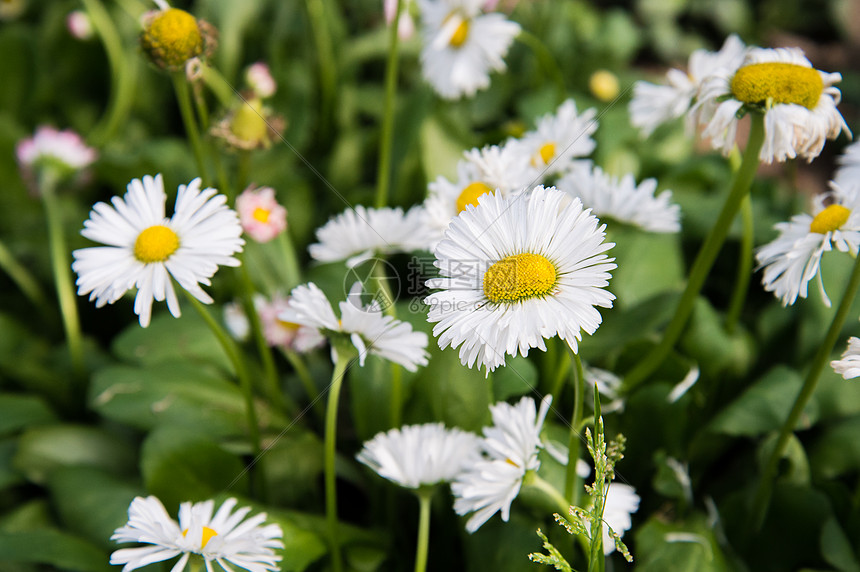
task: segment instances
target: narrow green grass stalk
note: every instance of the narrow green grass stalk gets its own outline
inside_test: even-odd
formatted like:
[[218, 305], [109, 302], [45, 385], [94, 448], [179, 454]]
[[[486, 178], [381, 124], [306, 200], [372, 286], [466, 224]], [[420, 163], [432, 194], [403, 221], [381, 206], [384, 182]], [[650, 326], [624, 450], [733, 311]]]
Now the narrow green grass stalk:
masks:
[[253, 451], [255, 457], [259, 457], [261, 447], [259, 423], [254, 404], [252, 383], [241, 351], [233, 340], [215, 319], [202, 303], [189, 293], [182, 289], [189, 301], [211, 330], [229, 359], [235, 370], [245, 401], [249, 429], [249, 433]]
[[313, 403], [315, 408], [324, 415], [324, 411], [322, 411], [323, 403], [318, 401], [319, 393], [308, 368], [300, 354], [291, 349], [285, 349], [282, 351], [298, 376], [306, 392], [311, 403]]
[[765, 465], [753, 503], [752, 520], [755, 531], [759, 531], [764, 522], [771, 496], [778, 463], [785, 453], [789, 440], [806, 405], [816, 389], [821, 373], [827, 365], [834, 348], [838, 340], [860, 285], [860, 254], [855, 259], [854, 267], [844, 294], [825, 337], [815, 355], [803, 385], [786, 420], [782, 426], [775, 445]]
[[570, 505], [578, 505], [581, 492], [580, 480], [576, 468], [579, 457], [581, 437], [579, 431], [583, 416], [585, 385], [584, 373], [581, 360], [578, 354], [571, 351], [575, 365], [573, 382], [574, 390], [574, 404], [569, 435], [568, 460], [565, 482], [565, 497]]
[[384, 112], [381, 130], [377, 175], [377, 182], [375, 206], [381, 208], [387, 206], [391, 175], [391, 150], [393, 138], [394, 118], [395, 114], [399, 56], [399, 43], [398, 26], [403, 0], [397, 0], [394, 18], [389, 27], [389, 47], [386, 67]]
[[555, 504], [560, 514], [565, 515], [569, 514], [570, 505], [565, 497], [552, 485], [537, 475], [534, 470], [527, 471], [523, 479], [522, 487], [525, 488], [529, 487], [540, 491]]
[[73, 280], [70, 268], [69, 253], [64, 233], [62, 215], [56, 195], [57, 180], [53, 175], [43, 170], [39, 178], [39, 188], [43, 201], [48, 229], [50, 251], [56, 291], [67, 344], [76, 381], [83, 380], [86, 373], [81, 329]]
[[47, 298], [38, 282], [28, 270], [21, 264], [17, 261], [11, 252], [1, 240], [0, 242], [0, 267], [15, 283], [24, 294], [39, 311], [45, 315], [49, 315]]
[[537, 37], [522, 29], [516, 38], [521, 43], [525, 45], [532, 50], [541, 66], [554, 83], [556, 88], [556, 99], [559, 104], [565, 100], [567, 93], [563, 74], [552, 54], [541, 40]]
[[334, 52], [331, 35], [326, 18], [326, 8], [323, 0], [307, 0], [307, 9], [317, 54], [317, 59], [320, 75], [320, 117], [318, 132], [323, 139], [327, 136], [331, 127], [331, 120], [334, 108], [335, 92], [337, 80], [337, 71], [335, 67], [336, 58]]
[[754, 230], [752, 204], [751, 198], [747, 194], [741, 204], [742, 236], [739, 250], [736, 282], [727, 313], [725, 329], [728, 334], [733, 334], [737, 326], [746, 298], [753, 269]]
[[129, 113], [134, 102], [135, 88], [135, 75], [137, 59], [127, 56], [123, 48], [121, 37], [116, 28], [108, 12], [99, 0], [81, 0], [95, 30], [103, 43], [111, 70], [111, 86], [110, 99], [105, 113], [93, 130], [90, 138], [92, 145], [101, 146], [113, 139]]
[[302, 283], [302, 277], [301, 270], [299, 265], [295, 246], [289, 234], [289, 227], [284, 232], [280, 233], [277, 238], [279, 246], [282, 252], [282, 260], [286, 277], [285, 288], [289, 290]]
[[243, 306], [249, 322], [263, 368], [263, 375], [265, 382], [265, 389], [273, 405], [282, 413], [286, 415], [293, 414], [298, 411], [297, 405], [281, 390], [278, 377], [277, 371], [271, 349], [266, 341], [260, 318], [253, 300], [255, 290], [246, 266], [243, 262], [239, 268], [243, 293]]
[[346, 368], [351, 358], [351, 353], [340, 351], [334, 368], [328, 397], [325, 422], [324, 451], [325, 496], [326, 500], [326, 518], [329, 535], [333, 571], [338, 572], [343, 571], [343, 566], [338, 528], [335, 463], [336, 455], [336, 438], [338, 403]]
[[204, 187], [210, 186], [210, 182], [205, 163], [205, 154], [192, 107], [191, 97], [188, 82], [183, 72], [173, 72], [171, 75], [178, 104], [189, 142], [193, 152], [199, 173]]
[[415, 572], [424, 572], [426, 571], [429, 548], [429, 538], [431, 510], [431, 501], [435, 488], [429, 487], [419, 489], [417, 493], [420, 508], [416, 555], [415, 562]]
[[686, 286], [672, 319], [667, 327], [659, 344], [625, 376], [624, 385], [628, 391], [641, 383], [662, 364], [681, 335], [693, 309], [697, 298], [724, 242], [734, 219], [744, 198], [748, 194], [759, 163], [758, 155], [764, 139], [763, 115], [756, 113], [750, 113], [751, 123], [749, 135], [741, 166], [716, 222], [702, 245], [691, 269]]

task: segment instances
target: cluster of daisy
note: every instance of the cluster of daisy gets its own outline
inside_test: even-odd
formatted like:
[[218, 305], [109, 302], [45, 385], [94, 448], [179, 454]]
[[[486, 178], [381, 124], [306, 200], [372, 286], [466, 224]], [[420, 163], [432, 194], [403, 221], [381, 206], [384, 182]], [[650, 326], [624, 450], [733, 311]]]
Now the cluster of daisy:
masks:
[[842, 96], [835, 84], [842, 80], [840, 74], [816, 70], [800, 48], [767, 49], [745, 45], [735, 36], [730, 36], [718, 52], [698, 50], [690, 56], [687, 73], [673, 68], [665, 75], [669, 85], [658, 85], [642, 81], [636, 83], [630, 106], [631, 122], [647, 136], [663, 123], [685, 116], [688, 132], [700, 128], [704, 138], [709, 139], [713, 147], [727, 154], [735, 149], [739, 121], [747, 112], [764, 115], [765, 137], [758, 159], [766, 163], [802, 157], [810, 161], [820, 154], [826, 139], [834, 139], [842, 132], [851, 133], [836, 107]]

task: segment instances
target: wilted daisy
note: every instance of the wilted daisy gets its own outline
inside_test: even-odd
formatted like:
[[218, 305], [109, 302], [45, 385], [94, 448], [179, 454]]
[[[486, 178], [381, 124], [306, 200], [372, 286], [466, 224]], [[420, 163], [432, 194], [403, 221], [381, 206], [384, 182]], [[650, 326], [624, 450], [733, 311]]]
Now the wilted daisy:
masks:
[[504, 58], [514, 39], [520, 31], [520, 26], [499, 13], [481, 14], [483, 0], [418, 0], [423, 24], [424, 45], [421, 55], [422, 74], [439, 95], [447, 99], [457, 99], [463, 96], [471, 97], [479, 90], [487, 88], [490, 83], [489, 72], [503, 72], [506, 68]]
[[450, 486], [455, 499], [454, 508], [458, 515], [473, 513], [466, 523], [467, 532], [474, 532], [497, 512], [501, 512], [502, 521], [508, 521], [512, 502], [519, 492], [527, 471], [536, 471], [540, 466], [538, 452], [541, 445], [540, 433], [553, 396], [548, 394], [542, 401], [538, 412], [533, 398], [524, 397], [515, 405], [500, 402], [490, 407], [493, 425], [484, 429], [481, 445], [486, 457], [461, 474]]
[[[363, 366], [367, 355], [373, 354], [401, 365], [411, 372], [427, 363], [427, 336], [422, 332], [413, 331], [411, 325], [383, 314], [375, 302], [363, 307], [358, 299], [361, 291], [361, 283], [354, 284], [347, 301], [340, 302], [341, 318], [337, 318], [331, 305], [324, 293], [313, 283], [296, 287], [292, 292], [288, 308], [277, 316], [281, 320], [317, 329], [325, 336], [347, 336], [358, 352], [359, 363]], [[337, 361], [337, 356], [333, 355], [333, 361]]]
[[505, 354], [526, 356], [530, 348], [546, 349], [543, 339], [558, 335], [575, 351], [582, 332], [594, 333], [602, 319], [595, 306], [611, 308], [614, 296], [604, 289], [616, 264], [603, 253], [615, 245], [603, 242], [605, 227], [575, 198], [570, 201], [565, 193], [554, 188], [537, 187], [531, 192], [515, 198], [503, 198], [499, 192], [483, 198], [478, 207], [470, 206], [454, 220], [434, 252], [441, 277], [427, 281], [427, 287], [441, 289], [424, 300], [430, 306], [428, 321], [437, 323], [433, 330], [440, 347], [460, 348], [460, 362], [470, 367], [476, 363], [490, 371], [505, 363]]
[[40, 126], [32, 137], [21, 140], [16, 145], [16, 156], [18, 164], [25, 181], [33, 187], [37, 186], [36, 173], [45, 170], [49, 170], [53, 176], [59, 179], [68, 179], [79, 174], [99, 158], [96, 150], [86, 145], [81, 137], [76, 132], [69, 130], [60, 130], [47, 126]]
[[727, 155], [734, 146], [739, 117], [748, 112], [764, 114], [764, 142], [758, 158], [763, 162], [782, 161], [800, 156], [810, 161], [820, 153], [826, 140], [836, 138], [842, 130], [850, 133], [844, 119], [836, 108], [842, 94], [834, 85], [842, 80], [840, 74], [815, 70], [799, 48], [782, 48], [772, 49], [750, 48], [738, 69], [722, 68], [705, 80], [700, 88], [698, 100], [693, 109], [697, 123], [704, 126], [703, 136], [711, 139], [712, 145]]
[[441, 422], [427, 424], [406, 426], [379, 433], [372, 439], [366, 442], [356, 458], [383, 477], [403, 487], [414, 489], [424, 486], [452, 481], [465, 469], [480, 459], [480, 438], [476, 435], [456, 428], [448, 429]]
[[[776, 224], [774, 228], [780, 232], [778, 237], [758, 250], [756, 257], [760, 267], [764, 267], [763, 282], [765, 290], [774, 292], [784, 305], [793, 305], [798, 296], [806, 299], [809, 281], [818, 275], [821, 292], [825, 304], [830, 304], [823, 287], [819, 273], [820, 260], [824, 253], [835, 248], [842, 252], [848, 252], [853, 256], [857, 256], [860, 243], [860, 186], [855, 185], [849, 192], [831, 183], [834, 192], [819, 196], [814, 200], [813, 215], [805, 214], [795, 215], [790, 221]], [[825, 206], [827, 200], [833, 201], [829, 206]]]
[[276, 201], [274, 189], [267, 187], [257, 188], [249, 187], [236, 198], [236, 207], [242, 227], [245, 233], [258, 242], [264, 243], [272, 240], [279, 234], [285, 231], [287, 226], [287, 210]]
[[[195, 503], [185, 502], [180, 505], [178, 523], [170, 517], [159, 499], [150, 497], [135, 497], [128, 510], [129, 521], [115, 531], [110, 539], [121, 543], [130, 542], [146, 544], [140, 547], [119, 549], [111, 553], [110, 564], [123, 565], [123, 572], [128, 572], [151, 564], [181, 556], [171, 570], [177, 572], [185, 571], [190, 559], [202, 559], [208, 572], [213, 572], [213, 562], [226, 572], [239, 568], [254, 572], [279, 571], [278, 561], [282, 558], [274, 550], [283, 549], [281, 528], [276, 524], [265, 524], [267, 514], [260, 513], [246, 520], [251, 507], [244, 507], [234, 512], [237, 501], [232, 498], [225, 501], [213, 516], [214, 504], [212, 500]], [[192, 564], [192, 569], [197, 571], [199, 565]]]
[[205, 21], [196, 19], [193, 15], [183, 10], [170, 7], [165, 0], [154, 0], [160, 9], [148, 12], [143, 16], [143, 30], [140, 37], [141, 46], [144, 52], [157, 67], [170, 71], [182, 70], [189, 59], [210, 56], [216, 45], [217, 31]]
[[[735, 35], [730, 35], [719, 51], [695, 50], [690, 56], [686, 72], [678, 69], [670, 69], [666, 74], [667, 85], [661, 85], [639, 80], [633, 85], [633, 96], [629, 105], [631, 124], [640, 129], [645, 136], [650, 135], [659, 125], [681, 117], [688, 112], [695, 101], [703, 81], [708, 77], [725, 69], [732, 73], [741, 65], [745, 52], [745, 44]], [[687, 128], [691, 131], [693, 123], [688, 115]]]
[[356, 206], [331, 219], [316, 231], [317, 243], [310, 245], [309, 250], [311, 257], [320, 262], [346, 261], [347, 267], [354, 267], [377, 255], [426, 249], [432, 241], [432, 235], [425, 223], [425, 214], [422, 207], [414, 207], [404, 214], [402, 208], [366, 208], [362, 206]]
[[842, 355], [841, 359], [832, 361], [831, 364], [836, 373], [841, 374], [845, 380], [860, 377], [860, 338], [852, 337], [848, 341], [848, 347]]
[[464, 159], [457, 163], [457, 180], [453, 182], [441, 176], [428, 184], [428, 196], [425, 202], [427, 225], [438, 233], [438, 237], [430, 246], [434, 246], [441, 239], [451, 220], [469, 205], [477, 206], [480, 197], [497, 190], [506, 196], [512, 191], [519, 190], [533, 181], [536, 173], [529, 165], [528, 156], [511, 146], [488, 146], [481, 149], [472, 149], [464, 153]]
[[610, 218], [620, 222], [636, 226], [644, 230], [657, 233], [671, 233], [680, 231], [680, 206], [671, 202], [671, 191], [666, 190], [655, 196], [657, 185], [656, 179], [650, 178], [637, 185], [632, 173], [620, 178], [606, 174], [598, 167], [585, 166], [575, 169], [556, 183], [558, 188], [581, 200], [584, 206], [591, 209], [594, 214], [602, 219]]
[[173, 217], [165, 218], [165, 194], [161, 174], [131, 180], [124, 198], [113, 197], [110, 205], [100, 202], [95, 205], [81, 233], [86, 238], [106, 245], [75, 250], [72, 268], [77, 274], [78, 295], [87, 295], [99, 307], [116, 302], [131, 288], [138, 288], [133, 307], [143, 328], [149, 325], [153, 300], [166, 302], [172, 315], [179, 318], [180, 308], [171, 277], [184, 289], [203, 303], [212, 303], [212, 298], [199, 286], [208, 284], [220, 265], [237, 266], [241, 263], [232, 255], [242, 251], [241, 227], [236, 213], [225, 205], [227, 199], [212, 188], [201, 189], [200, 178], [179, 186]]
[[847, 146], [837, 160], [839, 167], [834, 174], [833, 179], [834, 183], [840, 187], [845, 188], [850, 188], [860, 182], [860, 140]]
[[525, 133], [519, 140], [512, 140], [508, 142], [529, 158], [531, 167], [536, 170], [537, 175], [545, 181], [547, 177], [568, 172], [579, 162], [593, 151], [596, 145], [591, 136], [597, 129], [596, 111], [592, 108], [579, 114], [574, 100], [568, 99], [559, 106], [554, 114], [547, 114], [538, 119], [536, 129]]
[[263, 101], [258, 95], [246, 94], [236, 101], [233, 108], [229, 111], [218, 121], [213, 124], [210, 130], [212, 136], [224, 142], [230, 149], [246, 151], [260, 149], [268, 149], [286, 128], [286, 122], [282, 116], [273, 112], [270, 108], [264, 105]]

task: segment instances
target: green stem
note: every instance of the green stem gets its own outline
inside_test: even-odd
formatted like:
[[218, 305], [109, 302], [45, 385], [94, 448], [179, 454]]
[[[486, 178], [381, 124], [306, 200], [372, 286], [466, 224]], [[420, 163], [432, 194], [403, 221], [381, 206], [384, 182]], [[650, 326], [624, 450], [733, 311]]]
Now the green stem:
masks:
[[554, 487], [549, 483], [537, 475], [535, 471], [531, 470], [526, 472], [526, 474], [523, 479], [522, 487], [525, 488], [529, 487], [540, 491], [555, 504], [559, 513], [566, 517], [569, 515], [570, 505], [565, 497]]
[[390, 421], [392, 427], [399, 427], [402, 423], [403, 384], [402, 377], [402, 367], [398, 364], [392, 362], [390, 365], [391, 373], [391, 402]]
[[[561, 354], [558, 365], [555, 369], [555, 376], [550, 393], [556, 401], [560, 400], [563, 389], [563, 385], [569, 374], [572, 363], [571, 352], [565, 349]], [[556, 338], [553, 338], [552, 342], [561, 341]], [[563, 342], [566, 347], [566, 342]]]
[[241, 149], [237, 153], [238, 157], [237, 174], [237, 179], [236, 186], [237, 192], [242, 192], [242, 190], [246, 189], [250, 170], [250, 151]]
[[855, 259], [853, 270], [846, 289], [825, 337], [815, 355], [803, 385], [786, 420], [782, 426], [775, 445], [766, 462], [753, 503], [752, 520], [755, 532], [760, 530], [765, 518], [770, 500], [778, 463], [784, 454], [791, 436], [800, 418], [807, 403], [814, 393], [823, 370], [827, 364], [840, 335], [860, 285], [860, 254]]
[[328, 397], [325, 421], [324, 454], [325, 489], [326, 505], [326, 517], [331, 547], [332, 565], [334, 572], [341, 572], [343, 567], [338, 528], [335, 466], [337, 417], [339, 397], [346, 368], [352, 355], [340, 350], [334, 369]]
[[758, 155], [764, 139], [763, 115], [751, 112], [751, 126], [742, 164], [735, 178], [733, 186], [713, 227], [701, 247], [692, 267], [687, 284], [671, 321], [668, 325], [661, 341], [651, 352], [628, 373], [624, 380], [625, 389], [628, 391], [642, 382], [655, 371], [668, 355], [683, 331], [707, 276], [714, 263], [743, 200], [748, 194], [759, 163]]
[[282, 259], [286, 275], [286, 281], [285, 286], [287, 290], [291, 290], [302, 282], [301, 270], [298, 261], [294, 244], [289, 233], [289, 228], [278, 235], [277, 240], [282, 252]]
[[429, 538], [431, 510], [431, 501], [435, 488], [423, 488], [418, 490], [417, 494], [419, 499], [420, 512], [419, 513], [419, 522], [415, 563], [415, 572], [425, 572], [426, 570], [429, 547]]
[[566, 469], [565, 488], [565, 497], [571, 505], [578, 505], [580, 494], [579, 477], [576, 470], [577, 464], [579, 458], [581, 437], [579, 431], [583, 416], [583, 410], [585, 387], [584, 374], [580, 356], [571, 351], [575, 365], [573, 385], [574, 389], [574, 403], [569, 437], [568, 456], [568, 464]]
[[183, 289], [187, 298], [198, 313], [204, 320], [218, 341], [234, 368], [244, 397], [249, 427], [249, 433], [254, 455], [259, 458], [261, 450], [259, 423], [254, 405], [253, 389], [246, 365], [240, 350], [234, 341], [214, 318], [200, 301]]
[[379, 152], [377, 174], [377, 184], [375, 206], [381, 208], [387, 206], [391, 174], [391, 150], [392, 146], [399, 58], [398, 53], [399, 42], [398, 27], [399, 19], [402, 8], [402, 0], [397, 0], [394, 18], [389, 28], [389, 48], [386, 66], [384, 111]]
[[325, 139], [329, 131], [331, 118], [334, 106], [334, 99], [337, 77], [335, 65], [336, 60], [332, 44], [332, 40], [326, 19], [324, 0], [307, 0], [307, 8], [317, 55], [317, 59], [320, 75], [320, 120], [317, 132]]
[[283, 353], [293, 368], [300, 380], [306, 392], [311, 403], [315, 404], [315, 408], [321, 408], [323, 404], [318, 399], [319, 393], [307, 367], [302, 358], [296, 351], [289, 349], [283, 349]]
[[261, 321], [253, 299], [255, 291], [245, 261], [239, 268], [243, 293], [243, 306], [249, 322], [263, 368], [263, 374], [267, 392], [272, 403], [279, 411], [285, 414], [297, 412], [298, 408], [281, 389], [273, 356], [264, 334]]
[[93, 130], [90, 139], [95, 146], [102, 146], [113, 138], [130, 111], [134, 101], [136, 58], [126, 57], [121, 38], [108, 12], [99, 0], [81, 0], [98, 35], [103, 43], [111, 70], [111, 91], [109, 103], [105, 114]]
[[753, 269], [754, 224], [751, 198], [748, 194], [743, 200], [741, 206], [741, 213], [743, 229], [739, 253], [736, 281], [726, 318], [725, 329], [728, 334], [733, 334], [740, 318], [746, 298]]
[[210, 186], [209, 179], [205, 164], [205, 154], [193, 110], [189, 86], [188, 82], [183, 72], [172, 72], [171, 76], [174, 85], [177, 101], [190, 145], [192, 149], [200, 176], [204, 187]]
[[45, 209], [49, 238], [49, 242], [56, 292], [60, 308], [62, 320], [75, 378], [83, 381], [86, 373], [81, 329], [67, 246], [64, 234], [62, 212], [56, 196], [57, 179], [44, 169], [39, 178], [39, 186]]
[[540, 64], [555, 84], [556, 90], [556, 97], [558, 104], [566, 99], [566, 90], [564, 77], [555, 59], [552, 54], [541, 40], [537, 37], [522, 29], [516, 39], [521, 43], [525, 45], [533, 51]]
[[17, 261], [11, 252], [4, 243], [0, 241], [0, 267], [16, 284], [19, 288], [32, 303], [37, 308], [42, 312], [47, 315], [48, 305], [46, 297], [39, 283], [27, 269]]
[[[385, 306], [384, 311], [386, 315], [396, 318], [397, 314], [393, 295], [388, 284], [388, 277], [385, 271], [385, 267], [383, 262], [379, 260], [373, 260], [372, 275], [371, 283], [377, 288], [376, 294], [382, 295]], [[392, 427], [400, 427], [402, 416], [403, 388], [402, 373], [401, 366], [395, 363], [391, 363], [391, 387], [390, 420]]]

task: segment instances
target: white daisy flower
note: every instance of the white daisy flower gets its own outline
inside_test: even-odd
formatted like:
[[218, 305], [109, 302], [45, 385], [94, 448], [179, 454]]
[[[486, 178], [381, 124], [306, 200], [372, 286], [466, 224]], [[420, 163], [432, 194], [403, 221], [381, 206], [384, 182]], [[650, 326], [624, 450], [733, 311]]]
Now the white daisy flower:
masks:
[[860, 377], [860, 338], [852, 337], [848, 341], [848, 346], [840, 360], [835, 360], [831, 362], [831, 367], [846, 380]]
[[834, 183], [840, 187], [847, 188], [853, 187], [860, 182], [860, 140], [847, 146], [837, 160], [839, 167], [836, 171], [833, 177]]
[[489, 72], [503, 72], [507, 68], [504, 59], [514, 39], [520, 32], [520, 25], [509, 20], [501, 13], [481, 14], [483, 0], [418, 0], [422, 17], [424, 44], [421, 55], [422, 74], [441, 97], [448, 99], [473, 96], [477, 91], [488, 87], [490, 83]]
[[480, 439], [477, 435], [454, 428], [448, 429], [441, 422], [427, 424], [406, 426], [379, 433], [372, 439], [366, 442], [356, 458], [385, 478], [403, 487], [416, 489], [426, 485], [433, 485], [454, 480], [463, 470], [472, 465], [480, 459]]
[[241, 227], [237, 214], [225, 205], [226, 197], [211, 188], [201, 190], [200, 178], [179, 186], [173, 217], [165, 218], [165, 194], [161, 174], [154, 178], [149, 176], [132, 180], [124, 197], [113, 197], [110, 205], [100, 202], [94, 206], [81, 234], [89, 239], [107, 245], [75, 250], [72, 268], [77, 274], [78, 295], [87, 295], [100, 307], [115, 302], [134, 286], [138, 290], [133, 307], [143, 328], [149, 325], [153, 300], [166, 302], [173, 317], [180, 317], [180, 308], [171, 277], [184, 289], [203, 303], [212, 303], [212, 298], [199, 286], [208, 284], [220, 265], [239, 266], [240, 262], [233, 255], [242, 251]]
[[574, 197], [580, 198], [584, 206], [591, 209], [594, 214], [602, 219], [608, 217], [620, 222], [636, 226], [646, 231], [658, 233], [675, 233], [680, 231], [680, 206], [671, 202], [671, 191], [666, 190], [655, 196], [657, 181], [652, 178], [644, 180], [637, 186], [633, 175], [629, 174], [621, 178], [610, 176], [597, 167], [586, 166], [581, 168], [576, 168], [557, 182], [557, 187]]
[[[632, 514], [638, 510], [640, 498], [636, 493], [634, 487], [621, 483], [614, 482], [609, 484], [604, 509], [603, 520], [610, 527], [622, 538], [625, 532], [632, 527]], [[603, 525], [602, 530], [604, 555], [608, 555], [615, 551], [615, 542], [607, 527]]]
[[[728, 69], [732, 73], [741, 65], [745, 52], [745, 44], [734, 34], [728, 37], [719, 51], [695, 50], [690, 56], [686, 72], [678, 69], [670, 69], [666, 74], [667, 85], [660, 85], [638, 80], [633, 87], [633, 96], [629, 105], [631, 124], [641, 130], [644, 136], [650, 135], [659, 125], [681, 117], [688, 112], [696, 99], [703, 80], [723, 69]], [[688, 119], [687, 123], [688, 131], [692, 131], [693, 123]]]
[[431, 234], [425, 223], [426, 216], [422, 207], [414, 207], [404, 214], [402, 208], [366, 208], [361, 205], [347, 210], [330, 220], [316, 231], [317, 243], [310, 245], [309, 250], [311, 257], [321, 262], [331, 262], [345, 260], [348, 267], [354, 267], [378, 254], [386, 254], [426, 249], [432, 241]]
[[[426, 365], [428, 357], [426, 350], [428, 339], [426, 334], [412, 330], [411, 325], [383, 314], [376, 302], [363, 307], [358, 299], [361, 291], [361, 285], [357, 282], [352, 288], [346, 301], [340, 302], [341, 318], [337, 318], [331, 305], [324, 293], [313, 283], [298, 286], [292, 291], [288, 307], [277, 316], [280, 320], [317, 329], [325, 336], [347, 335], [358, 352], [359, 363], [363, 367], [368, 352], [401, 365], [409, 371], [416, 371], [418, 366]], [[333, 348], [333, 361], [338, 361]]]
[[477, 205], [481, 197], [498, 189], [505, 196], [514, 191], [520, 190], [533, 181], [537, 172], [529, 166], [529, 158], [512, 145], [502, 146], [488, 146], [481, 149], [472, 149], [464, 153], [465, 159], [458, 162], [457, 169], [457, 179], [454, 183], [442, 176], [428, 184], [428, 196], [424, 204], [427, 218], [427, 226], [439, 236], [430, 245], [432, 249], [443, 236], [452, 218], [456, 216], [469, 205]]
[[591, 136], [597, 129], [596, 110], [592, 108], [578, 114], [574, 99], [568, 99], [559, 106], [555, 114], [547, 114], [538, 119], [536, 130], [525, 133], [519, 140], [511, 140], [508, 144], [519, 148], [520, 152], [529, 157], [531, 167], [536, 169], [537, 176], [545, 179], [553, 175], [566, 173], [583, 160], [576, 160], [590, 154], [596, 145]]
[[[784, 305], [793, 305], [798, 297], [807, 298], [809, 281], [819, 274], [820, 260], [824, 253], [834, 249], [856, 256], [860, 245], [860, 186], [856, 186], [849, 193], [832, 183], [833, 192], [817, 197], [814, 202], [813, 215], [805, 214], [796, 215], [788, 222], [779, 223], [774, 227], [780, 233], [777, 238], [759, 249], [756, 255], [759, 266], [764, 268], [763, 283], [765, 290], [774, 292]], [[819, 283], [823, 300], [829, 306], [830, 302], [826, 295], [819, 275]], [[830, 197], [834, 201], [828, 206], [823, 206]]]
[[282, 558], [275, 553], [275, 549], [283, 549], [281, 528], [276, 524], [264, 525], [267, 514], [261, 513], [244, 520], [251, 507], [245, 507], [233, 512], [237, 502], [233, 497], [224, 502], [213, 516], [214, 502], [210, 500], [193, 504], [189, 502], [180, 504], [178, 523], [170, 517], [159, 499], [150, 496], [135, 498], [129, 506], [129, 522], [116, 530], [110, 539], [119, 542], [132, 542], [146, 544], [140, 547], [119, 549], [111, 554], [110, 565], [124, 565], [122, 571], [126, 572], [182, 555], [171, 570], [177, 572], [184, 571], [192, 555], [196, 555], [204, 561], [207, 572], [213, 572], [213, 563], [217, 563], [223, 571], [232, 571], [234, 566], [253, 572], [279, 571], [278, 561]]
[[541, 430], [552, 399], [548, 394], [542, 401], [538, 412], [533, 398], [523, 397], [515, 406], [502, 402], [491, 406], [493, 426], [485, 428], [482, 446], [487, 458], [476, 463], [453, 482], [451, 488], [455, 498], [454, 509], [460, 515], [474, 513], [468, 520], [466, 526], [468, 532], [473, 533], [497, 512], [501, 512], [502, 521], [508, 521], [511, 503], [518, 494], [527, 471], [535, 471], [541, 466], [538, 457]]
[[428, 296], [424, 302], [430, 306], [428, 320], [436, 324], [433, 330], [440, 347], [459, 347], [461, 363], [470, 367], [476, 363], [490, 371], [505, 363], [505, 354], [526, 356], [530, 348], [546, 349], [543, 339], [558, 335], [575, 351], [582, 332], [594, 333], [602, 319], [595, 306], [610, 308], [615, 297], [604, 289], [616, 264], [603, 253], [615, 245], [603, 242], [605, 227], [575, 198], [571, 200], [561, 190], [541, 187], [515, 198], [505, 198], [498, 193], [484, 197], [478, 207], [470, 206], [454, 220], [434, 252], [441, 277], [427, 281], [428, 287], [442, 290]]
[[703, 137], [710, 138], [714, 148], [728, 154], [734, 146], [739, 117], [750, 111], [764, 114], [765, 139], [758, 158], [765, 163], [780, 162], [800, 156], [810, 161], [820, 153], [826, 140], [836, 138], [843, 129], [850, 135], [850, 131], [836, 107], [841, 98], [841, 92], [834, 85], [841, 80], [841, 74], [822, 72], [814, 68], [799, 48], [782, 48], [772, 49], [752, 48], [747, 51], [743, 64], [735, 70], [724, 67], [704, 81], [699, 92], [699, 98], [692, 111], [698, 124], [705, 126]]

